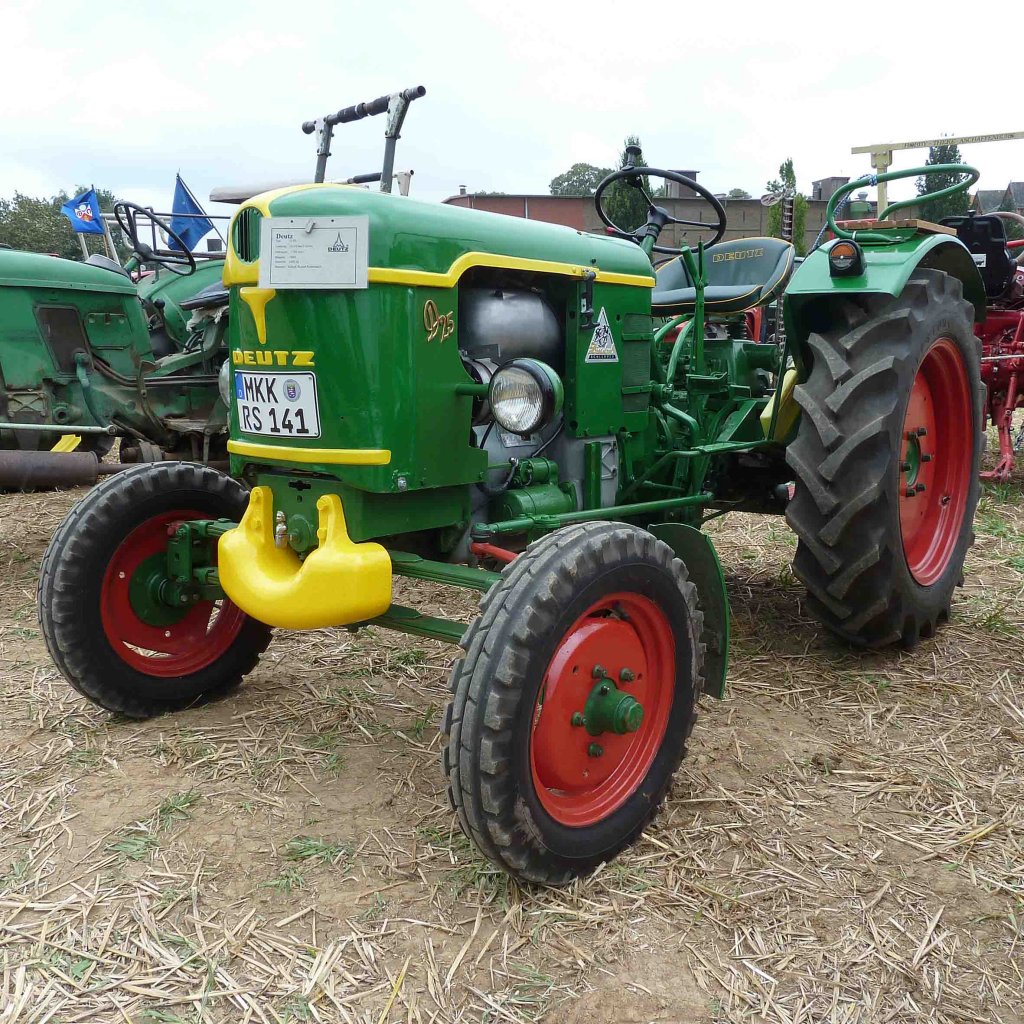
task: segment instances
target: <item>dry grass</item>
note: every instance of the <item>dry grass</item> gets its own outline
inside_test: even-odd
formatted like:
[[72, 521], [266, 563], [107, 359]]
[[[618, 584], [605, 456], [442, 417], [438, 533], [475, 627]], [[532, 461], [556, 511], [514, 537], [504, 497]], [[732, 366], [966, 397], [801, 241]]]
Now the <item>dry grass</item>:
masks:
[[[239, 693], [217, 704], [145, 724], [109, 718], [73, 694], [50, 667], [34, 621], [34, 576], [41, 550], [72, 496], [5, 496], [0, 528], [0, 694], [0, 1023], [28, 1022], [420, 1022], [636, 1021], [903, 1022], [1024, 1022], [1024, 499], [1019, 479], [986, 494], [964, 588], [942, 635], [909, 654], [857, 655], [829, 641], [806, 615], [788, 567], [794, 544], [782, 521], [736, 517], [713, 528], [729, 577], [736, 635], [729, 698], [706, 704], [673, 796], [655, 828], [629, 854], [567, 891], [525, 891], [480, 860], [454, 827], [439, 778], [437, 728], [450, 649], [378, 631], [277, 636], [259, 670]], [[418, 584], [402, 599], [471, 615], [472, 600]]]

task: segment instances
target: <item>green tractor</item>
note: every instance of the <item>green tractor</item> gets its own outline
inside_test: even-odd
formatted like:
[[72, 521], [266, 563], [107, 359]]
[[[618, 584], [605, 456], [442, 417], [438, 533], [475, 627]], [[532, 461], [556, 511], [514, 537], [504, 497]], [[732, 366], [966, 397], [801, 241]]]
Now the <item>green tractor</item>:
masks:
[[[230, 293], [230, 476], [185, 462], [133, 467], [92, 489], [56, 532], [43, 560], [39, 590], [40, 621], [51, 655], [71, 685], [104, 708], [138, 718], [186, 707], [234, 688], [256, 664], [275, 627], [290, 630], [371, 624], [462, 645], [451, 672], [443, 762], [449, 797], [463, 830], [492, 862], [523, 880], [562, 885], [613, 857], [638, 837], [664, 800], [695, 723], [701, 693], [724, 696], [730, 618], [719, 558], [700, 524], [730, 509], [786, 514], [799, 539], [795, 565], [825, 626], [857, 645], [913, 644], [946, 618], [970, 540], [976, 500], [983, 395], [972, 321], [983, 313], [984, 291], [969, 253], [956, 237], [916, 221], [844, 233], [807, 259], [788, 286], [785, 343], [705, 338], [704, 318], [756, 308], [781, 293], [792, 275], [793, 247], [771, 237], [722, 242], [726, 215], [715, 196], [681, 174], [628, 164], [601, 183], [597, 205], [617, 181], [642, 188], [642, 174], [674, 181], [704, 197], [715, 216], [688, 226], [712, 232], [709, 244], [675, 250], [655, 275], [650, 261], [670, 214], [648, 195], [648, 222], [626, 240], [332, 184], [311, 184], [272, 191], [244, 202], [233, 219], [223, 279]], [[480, 591], [480, 614], [469, 627], [392, 602], [394, 576]]]
[[[106, 453], [120, 435], [122, 462], [153, 461], [165, 456], [206, 461], [226, 459], [227, 411], [218, 391], [218, 375], [226, 358], [227, 294], [222, 284], [223, 254], [196, 258], [166, 222], [153, 212], [130, 203], [118, 203], [114, 210], [118, 225], [132, 247], [133, 255], [125, 267], [98, 253], [81, 263], [17, 250], [0, 250], [0, 479], [0, 488], [95, 482], [99, 457]], [[157, 243], [157, 229], [166, 235], [167, 245]]]

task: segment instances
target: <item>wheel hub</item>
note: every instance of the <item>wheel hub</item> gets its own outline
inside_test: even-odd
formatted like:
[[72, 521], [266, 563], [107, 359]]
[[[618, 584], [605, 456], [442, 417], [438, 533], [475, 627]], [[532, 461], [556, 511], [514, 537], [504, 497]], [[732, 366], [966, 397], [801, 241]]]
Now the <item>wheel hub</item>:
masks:
[[626, 800], [642, 782], [658, 752], [667, 724], [674, 686], [674, 644], [670, 627], [662, 611], [648, 599], [633, 594], [610, 596], [581, 617], [565, 635], [550, 662], [535, 707], [530, 756], [537, 794], [546, 810], [563, 824], [581, 826], [600, 820]]
[[929, 586], [942, 575], [954, 555], [965, 510], [970, 481], [970, 468], [974, 442], [970, 394], [966, 369], [960, 352], [950, 338], [939, 338], [928, 350], [914, 379], [904, 422], [899, 481], [899, 513], [904, 552], [909, 570], [919, 585]]
[[163, 551], [143, 560], [131, 575], [128, 584], [128, 598], [132, 610], [141, 622], [151, 626], [164, 626], [178, 622], [187, 614], [189, 601], [186, 594], [177, 594], [167, 573], [167, 558]]
[[643, 715], [643, 707], [635, 697], [619, 689], [601, 666], [595, 666], [594, 673], [601, 672], [587, 699], [582, 716], [582, 720], [589, 734], [596, 737], [606, 732], [611, 732], [620, 735], [637, 731], [642, 723]]
[[161, 678], [184, 676], [213, 664], [229, 649], [244, 625], [245, 615], [228, 600], [204, 600], [186, 587], [178, 587], [167, 572], [168, 531], [182, 520], [204, 518], [200, 512], [183, 510], [162, 513], [143, 522], [121, 542], [112, 554], [101, 585], [100, 600], [101, 622], [109, 644], [123, 662], [145, 675]]

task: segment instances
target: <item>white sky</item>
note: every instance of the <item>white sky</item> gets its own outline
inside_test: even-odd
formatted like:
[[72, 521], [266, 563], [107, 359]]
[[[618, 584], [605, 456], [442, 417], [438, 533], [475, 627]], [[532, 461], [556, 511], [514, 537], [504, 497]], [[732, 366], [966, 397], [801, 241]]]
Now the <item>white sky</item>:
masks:
[[[1024, 129], [1014, 45], [1024, 26], [1024, 14], [1017, 5], [978, 0], [965, 7], [896, 3], [867, 5], [790, 2], [659, 3], [448, 0], [353, 3], [349, 0], [105, 2], [3, 0], [3, 59], [0, 63], [0, 195], [45, 195], [91, 182], [138, 202], [168, 208], [177, 169], [204, 204], [213, 185], [312, 177], [315, 142], [298, 130], [301, 121], [399, 88], [424, 84], [428, 95], [412, 106], [398, 149], [397, 168], [414, 168], [413, 196], [440, 200], [465, 184], [471, 189], [546, 193], [550, 179], [578, 161], [613, 165], [625, 134], [639, 134], [650, 164], [700, 170], [700, 181], [716, 192], [742, 186], [757, 197], [785, 157], [793, 156], [801, 190], [825, 175], [868, 173], [868, 157], [849, 154], [853, 144]], [[338, 177], [379, 168], [384, 118], [338, 127], [328, 174]], [[982, 170], [981, 188], [1003, 188], [1010, 178], [1024, 179], [1024, 140], [964, 147], [963, 156]], [[924, 163], [926, 151], [896, 154], [896, 167]], [[968, 39], [979, 42], [975, 63]]]

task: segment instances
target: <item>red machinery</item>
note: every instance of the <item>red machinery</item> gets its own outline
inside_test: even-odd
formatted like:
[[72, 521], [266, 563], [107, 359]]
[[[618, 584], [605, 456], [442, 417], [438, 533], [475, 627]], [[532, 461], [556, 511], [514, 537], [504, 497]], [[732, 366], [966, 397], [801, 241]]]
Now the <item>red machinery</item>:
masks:
[[1007, 241], [1003, 221], [1024, 224], [1024, 217], [1011, 212], [997, 212], [989, 215], [946, 218], [942, 224], [956, 229], [958, 236], [970, 249], [984, 281], [988, 300], [988, 312], [984, 322], [975, 326], [975, 332], [982, 342], [981, 374], [988, 391], [988, 416], [998, 429], [999, 443], [999, 460], [994, 470], [980, 474], [983, 478], [1004, 481], [1010, 477], [1014, 466], [1014, 449], [1024, 446], [1024, 426], [1014, 441], [1012, 433], [1014, 410], [1024, 407], [1024, 240]]

